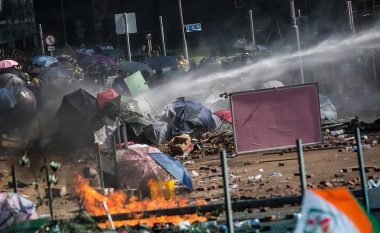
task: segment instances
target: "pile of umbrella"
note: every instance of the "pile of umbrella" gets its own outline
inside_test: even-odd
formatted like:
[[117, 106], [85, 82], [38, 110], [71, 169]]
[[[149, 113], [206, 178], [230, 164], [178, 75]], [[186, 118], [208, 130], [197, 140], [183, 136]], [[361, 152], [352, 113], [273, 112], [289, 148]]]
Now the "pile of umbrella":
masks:
[[2, 60], [0, 63], [0, 119], [1, 122], [7, 122], [7, 124], [2, 124], [2, 128], [3, 130], [15, 128], [14, 127], [23, 122], [27, 122], [36, 111], [37, 107], [37, 103], [36, 98], [33, 92], [28, 89], [24, 80], [23, 79], [23, 73], [14, 67], [18, 65], [17, 61], [9, 60]]

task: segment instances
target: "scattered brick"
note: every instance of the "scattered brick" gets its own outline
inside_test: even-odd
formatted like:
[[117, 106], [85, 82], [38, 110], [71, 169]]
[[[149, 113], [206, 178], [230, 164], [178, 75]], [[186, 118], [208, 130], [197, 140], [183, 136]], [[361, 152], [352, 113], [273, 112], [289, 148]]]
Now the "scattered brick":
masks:
[[342, 173], [338, 173], [334, 174], [335, 179], [336, 178], [343, 177], [346, 175]]
[[[62, 197], [66, 195], [67, 193], [67, 191], [66, 186], [62, 185], [63, 186], [56, 186], [51, 188], [51, 190], [53, 198]], [[48, 189], [46, 187], [45, 191], [47, 197], [48, 195]]]

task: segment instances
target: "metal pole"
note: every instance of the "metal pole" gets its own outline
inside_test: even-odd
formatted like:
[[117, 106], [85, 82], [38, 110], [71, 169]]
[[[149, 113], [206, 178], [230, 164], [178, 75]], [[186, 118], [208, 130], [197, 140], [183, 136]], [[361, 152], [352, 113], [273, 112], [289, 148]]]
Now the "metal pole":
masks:
[[146, 37], [147, 41], [148, 53], [149, 58], [153, 57], [152, 56], [151, 51], [152, 51], [151, 40], [151, 34], [147, 34]]
[[47, 193], [49, 201], [49, 208], [50, 212], [51, 220], [54, 220], [54, 216], [52, 203], [53, 199], [51, 188], [51, 183], [49, 179], [49, 167], [47, 158], [45, 158], [45, 173], [47, 185]]
[[128, 19], [126, 11], [124, 14], [125, 22], [125, 31], [127, 43], [127, 49], [128, 61], [131, 61], [131, 56], [130, 43], [129, 36], [128, 23]]
[[100, 176], [100, 184], [102, 189], [104, 189], [104, 181], [102, 163], [101, 154], [99, 144], [96, 144], [97, 150], [97, 158], [99, 170]]
[[127, 149], [128, 149], [128, 141], [126, 128], [126, 124], [123, 120], [122, 127], [123, 125], [122, 130], [122, 134], [124, 141], [124, 148]]
[[17, 193], [17, 184], [16, 171], [15, 167], [12, 163], [12, 177], [13, 187], [14, 193]]
[[372, 49], [371, 57], [373, 70], [374, 80], [376, 84], [378, 84], [377, 69], [376, 61], [375, 56], [375, 51]]
[[117, 126], [117, 144], [121, 144], [121, 137], [120, 128], [121, 124], [120, 126], [120, 122], [118, 119], [116, 124]]
[[301, 10], [299, 9], [297, 10], [298, 14], [299, 19], [302, 15], [301, 14]]
[[102, 204], [107, 216], [109, 223], [110, 221], [111, 229], [114, 230], [115, 230], [115, 228], [112, 218], [108, 209], [108, 207], [106, 201], [102, 201]]
[[67, 38], [66, 29], [65, 16], [64, 7], [63, 0], [59, 1], [61, 2], [61, 11], [63, 24], [63, 28], [64, 40], [66, 46], [67, 43]]
[[44, 41], [42, 29], [42, 25], [40, 23], [39, 25], [39, 31], [41, 42], [41, 44], [42, 54], [45, 55]]
[[227, 222], [229, 233], [234, 233], [233, 223], [232, 208], [230, 194], [230, 189], [228, 177], [228, 173], [227, 160], [226, 151], [224, 148], [221, 154], [222, 168], [224, 186], [225, 202], [225, 207]]
[[163, 55], [166, 56], [166, 49], [165, 40], [165, 36], [164, 32], [163, 23], [162, 16], [159, 16], [160, 27], [161, 35], [162, 44], [163, 50]]
[[249, 10], [250, 25], [251, 33], [252, 45], [255, 51], [256, 47], [255, 39], [254, 28], [253, 18], [253, 14], [252, 10]]
[[349, 19], [349, 27], [353, 34], [354, 32], [355, 34], [355, 30], [354, 21], [352, 7], [352, 2], [350, 1], [345, 2], [347, 3], [348, 21]]
[[114, 153], [114, 167], [115, 171], [116, 183], [116, 188], [119, 188], [120, 186], [119, 177], [119, 173], [117, 161], [117, 155], [116, 140], [116, 136], [113, 137]]
[[375, 0], [372, 0], [373, 9], [373, 13], [374, 19], [378, 18], [376, 16], [376, 7]]
[[363, 195], [364, 203], [363, 203], [365, 208], [368, 213], [370, 212], [370, 208], [369, 203], [367, 185], [367, 181], [365, 171], [364, 161], [363, 156], [361, 140], [361, 136], [359, 127], [356, 127], [355, 132], [355, 136], [357, 143], [357, 150], [358, 160], [360, 171], [361, 183]]
[[184, 51], [185, 59], [187, 60], [189, 59], [188, 55], [188, 51], [186, 39], [185, 30], [183, 19], [182, 7], [181, 0], [178, 0], [179, 8], [180, 17], [181, 23], [182, 33], [183, 41]]
[[305, 169], [304, 160], [303, 154], [302, 141], [301, 139], [297, 139], [297, 150], [299, 166], [300, 178], [302, 190], [302, 195], [307, 189], [307, 185]]
[[300, 68], [301, 84], [303, 84], [305, 83], [304, 76], [303, 63], [301, 55], [301, 48], [300, 37], [298, 28], [296, 20], [295, 11], [294, 0], [291, 0], [290, 4], [291, 16], [293, 24], [293, 26], [292, 26], [294, 29], [296, 37], [298, 51], [298, 55]]

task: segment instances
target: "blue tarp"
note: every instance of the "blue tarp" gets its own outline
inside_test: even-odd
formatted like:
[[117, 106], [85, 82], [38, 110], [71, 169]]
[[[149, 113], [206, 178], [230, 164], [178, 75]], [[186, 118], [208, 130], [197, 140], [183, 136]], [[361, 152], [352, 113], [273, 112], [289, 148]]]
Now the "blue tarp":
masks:
[[1, 88], [0, 91], [0, 110], [12, 109], [17, 103], [17, 99], [15, 95], [14, 91], [11, 90], [13, 89]]
[[150, 156], [161, 166], [170, 174], [177, 180], [187, 187], [191, 190], [192, 190], [192, 183], [191, 178], [186, 169], [181, 163], [181, 162], [177, 160], [171, 156], [168, 155], [163, 153], [149, 153]]

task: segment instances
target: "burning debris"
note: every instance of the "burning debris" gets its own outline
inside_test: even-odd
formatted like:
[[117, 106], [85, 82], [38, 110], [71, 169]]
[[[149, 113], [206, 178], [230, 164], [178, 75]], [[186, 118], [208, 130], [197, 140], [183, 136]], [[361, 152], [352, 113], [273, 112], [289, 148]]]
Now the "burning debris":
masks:
[[[89, 185], [88, 181], [78, 175], [74, 183], [75, 189], [79, 196], [84, 207], [89, 213], [91, 215], [96, 216], [110, 214], [121, 214], [119, 213], [128, 214], [152, 210], [161, 209], [184, 207], [191, 205], [207, 205], [206, 201], [202, 200], [198, 200], [193, 202], [187, 199], [176, 197], [173, 194], [168, 196], [167, 193], [163, 192], [156, 181], [149, 181], [149, 186], [154, 198], [140, 200], [135, 196], [127, 196], [126, 192], [119, 191], [111, 193], [107, 196], [102, 195]], [[148, 219], [141, 219], [138, 214], [133, 216], [134, 220], [118, 221], [114, 222], [115, 227], [126, 226], [135, 226], [141, 224], [145, 224], [148, 226], [152, 227], [157, 223], [166, 223], [179, 224], [185, 221], [189, 221], [190, 223], [207, 221], [206, 217], [199, 216], [196, 214], [181, 216], [168, 216], [152, 217]], [[111, 226], [109, 222], [104, 223], [100, 223], [98, 227], [105, 228], [110, 228]], [[103, 201], [107, 204], [109, 213], [106, 212], [103, 207]]]

